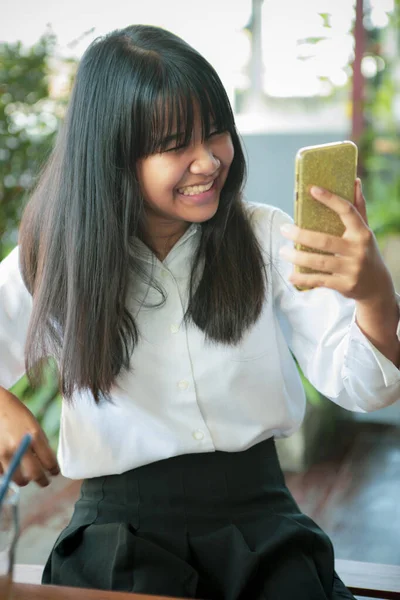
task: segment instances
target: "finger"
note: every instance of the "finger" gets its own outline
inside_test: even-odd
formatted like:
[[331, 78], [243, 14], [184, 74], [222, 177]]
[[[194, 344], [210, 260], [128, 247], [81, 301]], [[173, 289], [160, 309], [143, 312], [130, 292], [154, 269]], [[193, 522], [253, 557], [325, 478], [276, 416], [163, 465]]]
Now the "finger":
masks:
[[18, 467], [15, 472], [13, 476], [13, 480], [18, 486], [23, 487], [24, 487], [29, 484], [30, 480], [23, 473], [21, 467]]
[[308, 268], [317, 271], [328, 273], [345, 274], [351, 264], [349, 264], [349, 259], [336, 256], [305, 251], [301, 251], [286, 247], [284, 247], [279, 251], [282, 258], [296, 265]]
[[55, 453], [50, 446], [47, 438], [45, 434], [42, 429], [40, 429], [34, 433], [31, 445], [32, 450], [43, 467], [53, 475], [58, 475], [60, 472], [60, 470]]
[[368, 224], [368, 220], [366, 206], [366, 202], [364, 196], [362, 192], [362, 183], [360, 178], [357, 178], [355, 184], [355, 206], [364, 221], [367, 226]]
[[50, 481], [38, 459], [31, 450], [28, 450], [21, 462], [21, 470], [26, 479], [30, 481], [34, 481], [43, 488], [49, 485]]
[[348, 255], [352, 254], [353, 245], [348, 240], [335, 236], [324, 233], [303, 229], [291, 224], [285, 224], [281, 229], [281, 233], [285, 238], [293, 240], [296, 243], [314, 249], [333, 254]]
[[345, 278], [337, 274], [321, 273], [301, 273], [293, 271], [288, 280], [294, 285], [300, 288], [311, 289], [323, 287], [333, 289], [343, 294], [346, 289]]
[[358, 211], [352, 203], [327, 190], [312, 185], [310, 192], [314, 198], [338, 214], [346, 228], [356, 230], [366, 227], [361, 216]]

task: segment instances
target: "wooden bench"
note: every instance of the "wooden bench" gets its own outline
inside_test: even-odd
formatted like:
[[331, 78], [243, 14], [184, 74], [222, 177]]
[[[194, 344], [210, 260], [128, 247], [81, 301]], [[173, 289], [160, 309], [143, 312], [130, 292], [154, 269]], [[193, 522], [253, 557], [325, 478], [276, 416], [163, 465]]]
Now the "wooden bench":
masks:
[[[379, 564], [337, 559], [335, 564], [337, 573], [354, 595], [361, 597], [376, 598], [382, 600], [391, 600], [395, 599], [400, 600], [400, 566]], [[43, 567], [38, 565], [16, 565], [14, 575], [14, 580], [19, 583], [27, 583], [40, 584]]]

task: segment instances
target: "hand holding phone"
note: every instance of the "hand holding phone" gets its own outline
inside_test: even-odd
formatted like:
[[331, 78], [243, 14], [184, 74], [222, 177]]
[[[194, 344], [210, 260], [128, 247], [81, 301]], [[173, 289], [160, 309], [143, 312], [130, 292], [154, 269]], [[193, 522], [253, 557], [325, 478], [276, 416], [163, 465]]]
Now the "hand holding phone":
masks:
[[[296, 225], [302, 229], [321, 232], [339, 237], [343, 235], [345, 229], [343, 223], [338, 214], [314, 198], [310, 192], [311, 186], [317, 186], [325, 189], [353, 203], [354, 199], [354, 189], [357, 167], [357, 146], [351, 141], [338, 142], [301, 148], [296, 155], [295, 221]], [[306, 267], [295, 265], [295, 271], [302, 273], [313, 273], [318, 272]], [[296, 243], [296, 250], [324, 253], [323, 251], [309, 248]], [[309, 288], [297, 287], [302, 291]]]
[[319, 150], [309, 163], [304, 156], [315, 148], [302, 149], [298, 156], [298, 177], [296, 187], [296, 225], [284, 224], [281, 228], [282, 237], [293, 241], [296, 247], [282, 246], [279, 253], [283, 259], [295, 265], [296, 269], [288, 278], [298, 289], [327, 288], [355, 301], [356, 324], [363, 335], [387, 358], [398, 368], [400, 367], [400, 348], [398, 337], [399, 307], [390, 273], [384, 262], [374, 235], [368, 225], [366, 206], [360, 179], [355, 180], [356, 159], [357, 153], [351, 142], [334, 145], [341, 156], [335, 155], [333, 145], [325, 146], [332, 158], [326, 163], [326, 155]]

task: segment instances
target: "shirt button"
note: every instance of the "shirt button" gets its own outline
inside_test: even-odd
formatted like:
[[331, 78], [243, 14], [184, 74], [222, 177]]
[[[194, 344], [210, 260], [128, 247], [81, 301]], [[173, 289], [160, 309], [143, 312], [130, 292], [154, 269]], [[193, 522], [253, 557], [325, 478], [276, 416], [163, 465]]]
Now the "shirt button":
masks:
[[197, 430], [193, 432], [193, 438], [198, 441], [202, 440], [204, 437], [204, 432], [200, 430]]
[[178, 333], [180, 328], [179, 325], [175, 324], [172, 324], [170, 327], [170, 329], [171, 333], [175, 334]]
[[178, 385], [179, 389], [183, 390], [187, 390], [189, 386], [189, 382], [186, 380], [182, 380], [178, 382]]
[[169, 272], [166, 270], [162, 270], [161, 275], [161, 276], [163, 279], [167, 279], [169, 275]]

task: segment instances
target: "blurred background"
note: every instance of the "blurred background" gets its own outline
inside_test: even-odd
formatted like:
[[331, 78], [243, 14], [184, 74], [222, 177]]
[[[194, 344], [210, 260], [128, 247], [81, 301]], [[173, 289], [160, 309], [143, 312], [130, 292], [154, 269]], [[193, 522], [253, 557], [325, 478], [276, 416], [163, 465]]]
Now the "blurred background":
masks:
[[[249, 200], [274, 204], [293, 215], [294, 158], [299, 147], [350, 138], [359, 145], [359, 170], [367, 200], [369, 219], [396, 284], [400, 288], [400, 0], [205, 0], [193, 4], [186, 0], [113, 0], [112, 4], [98, 0], [70, 0], [66, 4], [49, 0], [3, 0], [0, 25], [0, 260], [17, 244], [19, 218], [39, 171], [49, 152], [64, 114], [79, 59], [94, 37], [135, 22], [159, 25], [177, 33], [196, 48], [214, 65], [228, 91], [248, 159], [249, 173], [245, 191]], [[400, 403], [371, 415], [350, 414], [324, 399], [304, 380], [309, 402], [306, 419], [299, 433], [280, 444], [279, 450], [289, 485], [305, 512], [314, 517], [330, 534], [340, 557], [400, 564], [400, 550], [397, 542], [400, 526]], [[24, 562], [43, 562], [59, 530], [67, 523], [78, 485], [61, 479], [52, 483], [51, 490], [39, 491], [31, 486], [25, 491], [25, 544], [20, 545], [20, 559]], [[57, 443], [60, 405], [56, 382], [50, 372], [42, 387], [33, 391], [24, 377], [13, 389], [39, 418], [54, 447]]]

